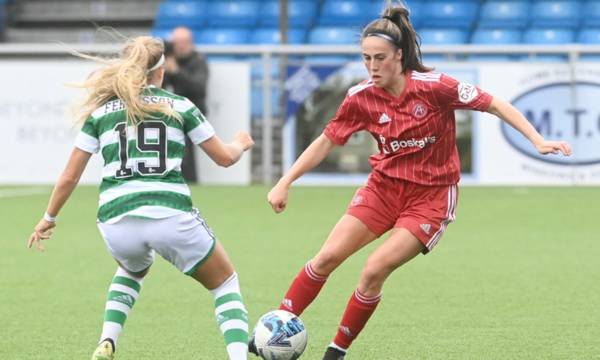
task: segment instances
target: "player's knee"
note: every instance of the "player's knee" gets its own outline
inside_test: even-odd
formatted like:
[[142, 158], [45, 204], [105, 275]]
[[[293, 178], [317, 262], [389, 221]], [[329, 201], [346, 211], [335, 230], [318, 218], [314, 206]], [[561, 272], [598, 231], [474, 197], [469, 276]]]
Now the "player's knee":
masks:
[[374, 266], [370, 266], [366, 265], [361, 274], [361, 283], [368, 286], [378, 283], [381, 281], [382, 276], [381, 272], [379, 268]]
[[127, 273], [132, 276], [138, 278], [144, 278], [148, 273], [150, 269], [150, 266], [140, 271], [136, 272], [130, 270], [125, 267], [118, 261], [117, 262], [121, 268], [122, 269]]
[[329, 251], [325, 251], [320, 253], [312, 260], [311, 264], [312, 268], [317, 274], [325, 276], [329, 275], [334, 270], [338, 267], [343, 260], [343, 258], [334, 252]]
[[376, 296], [381, 293], [381, 292], [385, 278], [379, 269], [375, 267], [370, 267], [366, 266], [361, 274], [360, 281], [359, 279], [358, 289], [361, 294], [368, 297]]
[[378, 286], [382, 285], [385, 280], [390, 273], [394, 269], [390, 266], [389, 266], [384, 262], [369, 258], [362, 272], [361, 277], [361, 283], [368, 285], [368, 286], [373, 285]]

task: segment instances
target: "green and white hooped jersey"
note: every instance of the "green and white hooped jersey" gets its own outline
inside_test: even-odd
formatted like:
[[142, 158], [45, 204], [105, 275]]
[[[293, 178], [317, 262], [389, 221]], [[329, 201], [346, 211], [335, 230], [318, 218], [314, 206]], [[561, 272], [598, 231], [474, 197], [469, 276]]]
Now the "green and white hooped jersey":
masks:
[[189, 189], [181, 173], [181, 164], [187, 135], [194, 144], [199, 144], [215, 135], [213, 128], [196, 106], [188, 99], [155, 87], [149, 87], [142, 95], [144, 101], [155, 103], [167, 103], [182, 116], [183, 122], [165, 116], [160, 118], [144, 120], [136, 126], [127, 125], [125, 105], [120, 99], [111, 100], [96, 110], [92, 114], [86, 121], [76, 139], [75, 146], [84, 151], [91, 153], [101, 152], [104, 161], [99, 199], [98, 221], [105, 223], [115, 223], [126, 215], [159, 219], [167, 217], [192, 210], [192, 202]]

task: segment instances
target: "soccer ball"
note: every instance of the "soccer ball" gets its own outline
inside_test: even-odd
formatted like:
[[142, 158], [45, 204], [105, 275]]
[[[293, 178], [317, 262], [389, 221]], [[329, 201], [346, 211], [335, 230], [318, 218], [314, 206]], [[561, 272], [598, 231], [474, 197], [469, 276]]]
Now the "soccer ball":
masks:
[[298, 316], [283, 310], [276, 310], [265, 314], [259, 320], [254, 330], [254, 335], [256, 347], [260, 356], [266, 360], [294, 360], [299, 358], [305, 349], [307, 344], [307, 332], [304, 325]]

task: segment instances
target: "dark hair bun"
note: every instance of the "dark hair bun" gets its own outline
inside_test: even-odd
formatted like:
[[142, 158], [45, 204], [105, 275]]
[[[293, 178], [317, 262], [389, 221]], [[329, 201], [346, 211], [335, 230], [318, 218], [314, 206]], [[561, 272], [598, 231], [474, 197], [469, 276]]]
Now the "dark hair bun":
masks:
[[409, 11], [406, 7], [402, 6], [395, 6], [393, 7], [389, 7], [385, 9], [382, 15], [382, 18], [385, 18], [390, 20], [396, 23], [401, 23], [403, 18], [407, 21], [409, 16]]

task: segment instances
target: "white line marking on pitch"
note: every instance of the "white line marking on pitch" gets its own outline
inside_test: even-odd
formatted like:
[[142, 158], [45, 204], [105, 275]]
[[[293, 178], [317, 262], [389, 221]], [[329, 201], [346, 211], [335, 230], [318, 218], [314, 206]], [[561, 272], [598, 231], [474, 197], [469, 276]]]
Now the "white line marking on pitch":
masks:
[[16, 197], [37, 195], [49, 193], [51, 191], [47, 188], [37, 188], [12, 188], [0, 189], [0, 198]]

